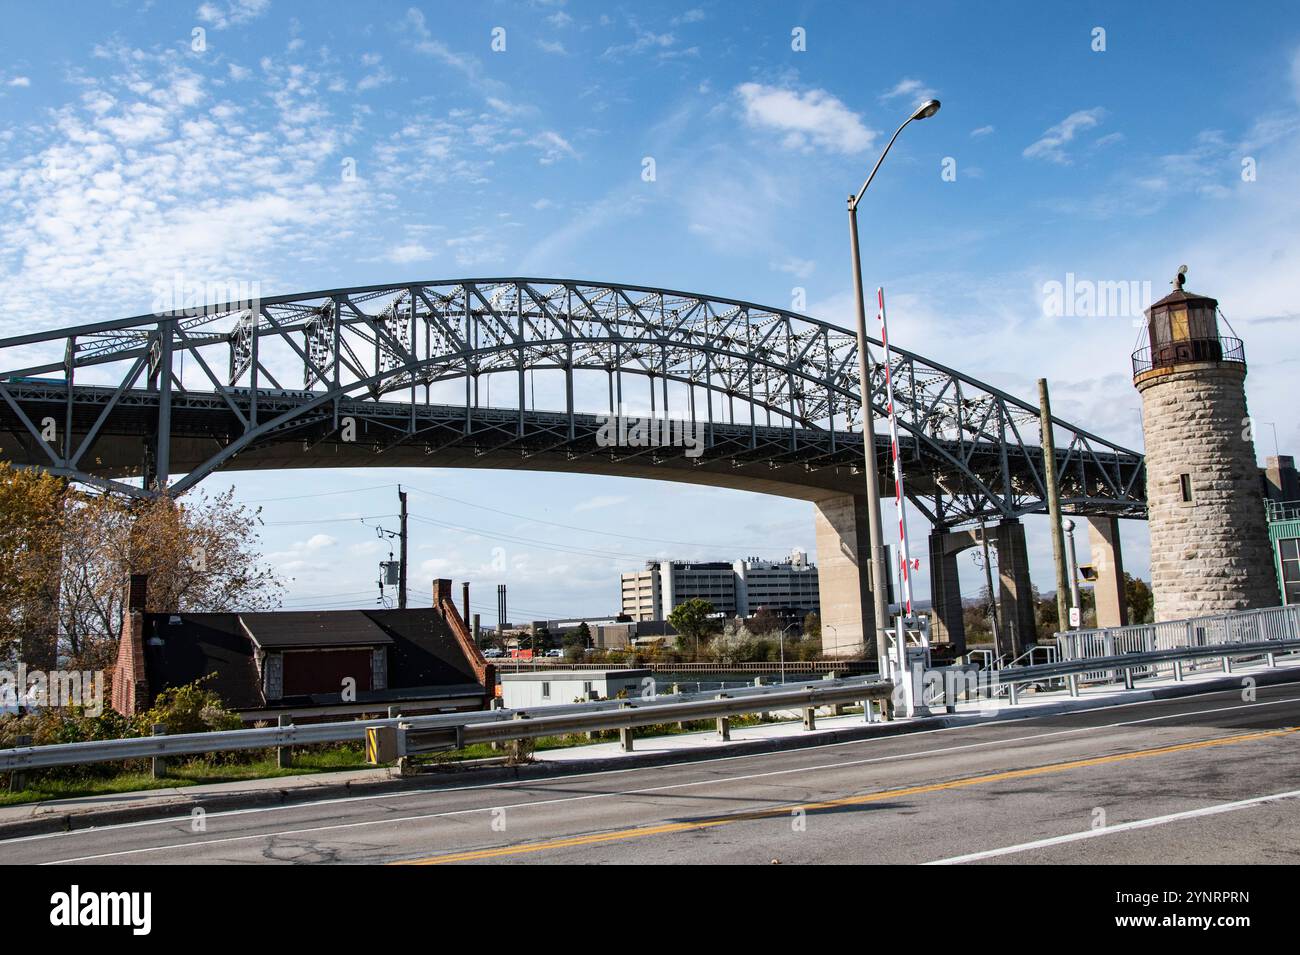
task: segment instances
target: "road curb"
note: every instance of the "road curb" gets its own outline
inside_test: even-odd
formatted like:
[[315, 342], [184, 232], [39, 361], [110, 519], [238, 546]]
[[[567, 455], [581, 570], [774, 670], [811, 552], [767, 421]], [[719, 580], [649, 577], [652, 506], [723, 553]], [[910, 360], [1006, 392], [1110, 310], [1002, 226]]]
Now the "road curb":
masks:
[[905, 721], [865, 723], [820, 731], [810, 735], [739, 740], [695, 750], [632, 753], [622, 756], [525, 763], [518, 766], [445, 764], [416, 776], [392, 776], [363, 781], [309, 783], [299, 786], [189, 796], [184, 792], [139, 805], [69, 812], [53, 812], [0, 824], [0, 840], [72, 831], [156, 819], [175, 810], [177, 822], [200, 807], [206, 813], [361, 796], [377, 792], [431, 792], [454, 787], [553, 778], [605, 771], [677, 764], [798, 749], [947, 728], [1055, 716], [1086, 709], [1199, 695], [1240, 688], [1243, 679], [1252, 678], [1258, 687], [1300, 681], [1300, 670], [1276, 669], [1271, 671], [1224, 676], [1215, 680], [1130, 691], [1106, 701], [1074, 698], [1040, 706], [1000, 707], [997, 711], [934, 715]]

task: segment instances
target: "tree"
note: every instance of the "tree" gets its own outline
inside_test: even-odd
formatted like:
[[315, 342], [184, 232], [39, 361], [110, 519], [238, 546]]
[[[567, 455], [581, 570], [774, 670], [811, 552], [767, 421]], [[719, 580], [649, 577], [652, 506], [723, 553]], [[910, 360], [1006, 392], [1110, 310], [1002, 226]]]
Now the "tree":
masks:
[[584, 649], [591, 645], [591, 633], [589, 625], [586, 621], [582, 621], [576, 629], [577, 635], [581, 639], [581, 644]]
[[259, 512], [233, 503], [233, 488], [212, 498], [199, 494], [180, 502], [164, 496], [146, 501], [128, 501], [116, 497], [79, 495], [69, 503], [64, 544], [64, 575], [60, 619], [69, 652], [75, 656], [101, 656], [112, 649], [120, 635], [125, 581], [130, 574], [148, 574], [147, 612], [219, 612], [268, 610], [278, 605], [284, 582], [260, 560], [258, 530], [262, 523]]
[[1129, 622], [1135, 624], [1148, 623], [1153, 620], [1153, 594], [1149, 585], [1143, 580], [1125, 572], [1125, 598], [1129, 613]]
[[710, 618], [714, 611], [713, 605], [707, 601], [700, 598], [691, 598], [678, 605], [668, 616], [668, 621], [682, 638], [693, 641], [694, 653], [698, 659], [700, 638], [706, 636], [711, 626]]
[[803, 623], [803, 634], [805, 639], [817, 640], [819, 643], [821, 639], [821, 623], [819, 614], [815, 612], [810, 612], [805, 617]]
[[60, 552], [63, 535], [65, 485], [61, 480], [35, 469], [18, 469], [0, 461], [0, 657], [7, 658], [15, 650], [30, 667], [47, 668], [54, 665], [57, 622], [53, 609], [58, 601]]
[[30, 667], [52, 667], [56, 650], [70, 655], [74, 664], [98, 668], [111, 662], [121, 628], [125, 583], [131, 573], [149, 575], [146, 610], [153, 612], [207, 612], [265, 610], [278, 605], [283, 582], [259, 560], [260, 512], [233, 503], [233, 488], [211, 499], [199, 493], [180, 502], [164, 497], [141, 501], [68, 489], [61, 480], [35, 470], [18, 470], [0, 461], [0, 654], [18, 649]]

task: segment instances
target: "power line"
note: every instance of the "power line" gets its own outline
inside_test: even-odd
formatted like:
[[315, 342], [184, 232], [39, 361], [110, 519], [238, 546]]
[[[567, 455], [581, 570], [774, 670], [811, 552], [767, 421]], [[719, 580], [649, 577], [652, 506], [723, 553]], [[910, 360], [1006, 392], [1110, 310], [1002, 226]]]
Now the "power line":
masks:
[[756, 545], [705, 545], [696, 543], [624, 534], [546, 520], [473, 503], [411, 486], [410, 489], [419, 493], [438, 498], [462, 505], [518, 519], [581, 532], [613, 537], [679, 546], [725, 551], [733, 553], [737, 550], [754, 550]]

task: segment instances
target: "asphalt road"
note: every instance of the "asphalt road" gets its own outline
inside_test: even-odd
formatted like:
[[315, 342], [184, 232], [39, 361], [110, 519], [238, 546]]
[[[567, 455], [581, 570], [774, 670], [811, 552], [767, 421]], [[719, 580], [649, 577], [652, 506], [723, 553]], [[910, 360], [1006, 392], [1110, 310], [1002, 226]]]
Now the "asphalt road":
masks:
[[388, 862], [669, 863], [1300, 863], [1300, 682], [1259, 688], [1253, 703], [1236, 691], [757, 755], [519, 782], [365, 796], [207, 814], [205, 831], [194, 831], [188, 815], [84, 831], [0, 841], [0, 858], [9, 863], [379, 863]]

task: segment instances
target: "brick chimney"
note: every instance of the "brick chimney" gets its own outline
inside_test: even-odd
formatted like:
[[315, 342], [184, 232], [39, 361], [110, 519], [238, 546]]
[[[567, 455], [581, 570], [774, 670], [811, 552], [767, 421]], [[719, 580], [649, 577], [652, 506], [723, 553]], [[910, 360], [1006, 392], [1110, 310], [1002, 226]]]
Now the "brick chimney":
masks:
[[150, 696], [146, 673], [143, 647], [144, 613], [147, 600], [148, 576], [144, 574], [132, 574], [128, 582], [117, 658], [113, 671], [111, 697], [111, 707], [121, 715], [131, 716], [148, 707]]

